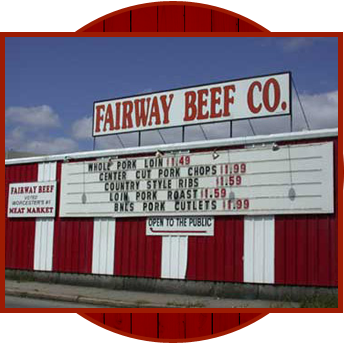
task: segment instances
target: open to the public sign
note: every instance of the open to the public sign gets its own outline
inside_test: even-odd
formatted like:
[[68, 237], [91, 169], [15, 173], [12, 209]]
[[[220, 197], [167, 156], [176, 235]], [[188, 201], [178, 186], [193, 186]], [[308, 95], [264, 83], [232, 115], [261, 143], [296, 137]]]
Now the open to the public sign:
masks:
[[214, 236], [214, 217], [149, 217], [146, 221], [146, 235], [151, 236]]
[[9, 185], [8, 214], [8, 218], [41, 218], [54, 217], [56, 212], [56, 182], [39, 182], [37, 183], [17, 183]]
[[333, 142], [323, 143], [292, 145], [282, 145], [277, 149], [275, 145], [269, 145], [233, 150], [212, 151], [199, 153], [166, 152], [163, 157], [145, 156], [147, 157], [108, 159], [62, 164], [60, 211], [60, 217], [108, 217], [173, 216], [250, 215], [332, 213], [334, 208], [332, 195], [333, 185]]
[[94, 102], [93, 136], [98, 136], [156, 129], [161, 129], [174, 127], [243, 119], [286, 115], [290, 114], [291, 98], [290, 73], [283, 73], [253, 78], [243, 79], [173, 90], [103, 101]]

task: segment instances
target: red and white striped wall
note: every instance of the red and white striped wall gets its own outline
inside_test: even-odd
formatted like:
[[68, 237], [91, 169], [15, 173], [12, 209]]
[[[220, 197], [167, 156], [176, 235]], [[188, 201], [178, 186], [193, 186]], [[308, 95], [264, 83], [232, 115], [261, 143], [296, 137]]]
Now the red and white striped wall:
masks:
[[[30, 270], [138, 277], [248, 283], [321, 286], [338, 286], [337, 215], [337, 211], [334, 214], [321, 215], [259, 216], [250, 217], [236, 216], [215, 217], [215, 225], [214, 236], [202, 237], [190, 236], [146, 236], [146, 218], [122, 219], [89, 218], [83, 219], [62, 219], [57, 216], [55, 219], [6, 219], [5, 238], [5, 261], [7, 269]], [[8, 187], [10, 183], [19, 182], [52, 181], [56, 179], [59, 183], [61, 172], [61, 162], [14, 165], [5, 165], [5, 184], [6, 216], [7, 210]], [[335, 206], [337, 210], [337, 166], [335, 166]], [[337, 139], [332, 139], [335, 144], [335, 155], [337, 155]]]

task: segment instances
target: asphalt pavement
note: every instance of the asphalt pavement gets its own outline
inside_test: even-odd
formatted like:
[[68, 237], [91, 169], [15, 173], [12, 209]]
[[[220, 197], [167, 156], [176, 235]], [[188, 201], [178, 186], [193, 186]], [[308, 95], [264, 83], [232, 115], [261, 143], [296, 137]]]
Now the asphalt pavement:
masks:
[[5, 308], [104, 308], [104, 306], [98, 305], [86, 304], [69, 302], [65, 302], [45, 299], [29, 298], [25, 297], [5, 296]]
[[[66, 302], [76, 304], [80, 307], [84, 305], [100, 307], [125, 308], [273, 308], [298, 308], [300, 304], [292, 302], [261, 300], [247, 300], [224, 298], [183, 295], [174, 294], [154, 293], [133, 291], [115, 290], [91, 287], [56, 284], [28, 281], [20, 281], [5, 279], [5, 295], [7, 296], [53, 301]], [[22, 308], [29, 308], [23, 305]]]

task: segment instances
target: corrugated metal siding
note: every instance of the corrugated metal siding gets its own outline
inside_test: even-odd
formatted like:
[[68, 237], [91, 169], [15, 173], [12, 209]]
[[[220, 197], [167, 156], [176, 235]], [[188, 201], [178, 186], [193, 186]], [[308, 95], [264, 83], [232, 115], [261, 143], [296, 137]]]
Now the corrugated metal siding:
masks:
[[274, 235], [275, 230], [274, 225], [275, 220], [273, 215], [264, 217], [260, 216], [255, 216], [253, 217], [245, 217], [244, 224], [244, 282], [253, 283], [274, 283]]
[[93, 233], [93, 219], [74, 219], [64, 220], [58, 218], [55, 223], [53, 259], [53, 271], [57, 272], [92, 273], [92, 255]]
[[334, 184], [335, 210], [334, 214], [328, 215], [309, 215], [287, 216], [276, 216], [275, 249], [276, 253], [275, 258], [275, 283], [279, 284], [296, 285], [329, 286], [337, 286], [338, 282], [338, 208], [338, 164], [337, 160], [338, 154], [338, 141], [333, 139], [334, 145]]
[[[92, 257], [93, 235], [93, 218], [71, 219], [62, 219], [57, 216], [55, 221], [54, 236], [53, 259], [53, 271], [60, 272], [91, 273], [92, 269]], [[60, 183], [61, 175], [61, 162], [59, 162], [57, 166], [57, 179], [58, 183], [57, 198], [57, 214], [59, 214]]]
[[161, 276], [162, 278], [179, 279], [185, 279], [186, 275], [187, 262], [188, 256], [188, 236], [163, 236], [162, 241], [162, 269]]
[[[51, 271], [52, 269], [53, 246], [54, 232], [54, 227], [55, 219], [37, 218], [36, 221], [35, 240], [34, 263], [34, 269], [44, 271]], [[57, 165], [56, 161], [51, 163], [45, 163], [39, 164], [38, 169], [38, 182], [45, 182], [56, 181], [56, 173]]]
[[214, 237], [190, 237], [189, 240], [187, 272], [187, 279], [192, 280], [207, 280], [216, 281], [243, 282], [243, 221], [243, 216], [229, 217], [215, 217], [215, 228]]
[[115, 267], [115, 275], [122, 276], [147, 277], [156, 278], [160, 278], [161, 272], [161, 259], [162, 241], [161, 237], [155, 236], [146, 236], [146, 222], [145, 218], [135, 218], [131, 219], [117, 219], [116, 226], [116, 236]]
[[28, 165], [5, 166], [5, 267], [8, 269], [15, 269], [32, 270], [34, 262], [35, 221], [35, 219], [8, 219], [7, 216], [9, 185], [10, 183], [31, 182], [36, 182], [38, 174], [38, 164], [26, 164]]
[[93, 239], [93, 248], [92, 271], [93, 274], [104, 274], [113, 275], [114, 273], [115, 232], [116, 227], [116, 223], [115, 219], [101, 218], [94, 218]]
[[[337, 230], [338, 182], [337, 159], [334, 160], [335, 213], [331, 215], [276, 216], [275, 225], [275, 235], [274, 283], [292, 285], [338, 286], [338, 251]], [[215, 237], [189, 237], [188, 242], [188, 256], [186, 279], [193, 280], [243, 282], [244, 230], [243, 216], [215, 217]], [[160, 278], [163, 271], [162, 253], [162, 238], [154, 236], [148, 238], [145, 233], [145, 218], [117, 219], [114, 256], [115, 260], [114, 267], [115, 275], [124, 276]], [[34, 266], [35, 219], [7, 219], [8, 184], [12, 182], [36, 182], [38, 175], [38, 164], [33, 164], [13, 166], [5, 166], [5, 223], [5, 258], [6, 268], [32, 270]], [[56, 217], [54, 228], [53, 271], [60, 272], [92, 273], [94, 219], [62, 219]], [[321, 139], [317, 140], [297, 141], [291, 144], [305, 142], [325, 142], [333, 139]], [[61, 161], [57, 165], [57, 182], [61, 177]], [[58, 184], [57, 215], [59, 212], [59, 182]], [[335, 156], [337, 156], [337, 138], [334, 142]]]
[[40, 219], [36, 221], [35, 234], [34, 264], [34, 270], [47, 271], [51, 271], [52, 269], [53, 248], [54, 230], [54, 220], [48, 219]]

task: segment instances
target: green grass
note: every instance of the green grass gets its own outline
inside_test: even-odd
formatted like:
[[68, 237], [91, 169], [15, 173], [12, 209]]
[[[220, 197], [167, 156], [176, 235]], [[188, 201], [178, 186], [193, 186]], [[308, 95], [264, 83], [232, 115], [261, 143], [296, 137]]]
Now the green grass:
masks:
[[135, 303], [139, 305], [148, 304], [151, 302], [144, 300], [136, 300]]
[[338, 308], [338, 296], [336, 295], [317, 295], [310, 297], [306, 297], [305, 299], [301, 301], [300, 307], [303, 308]]

